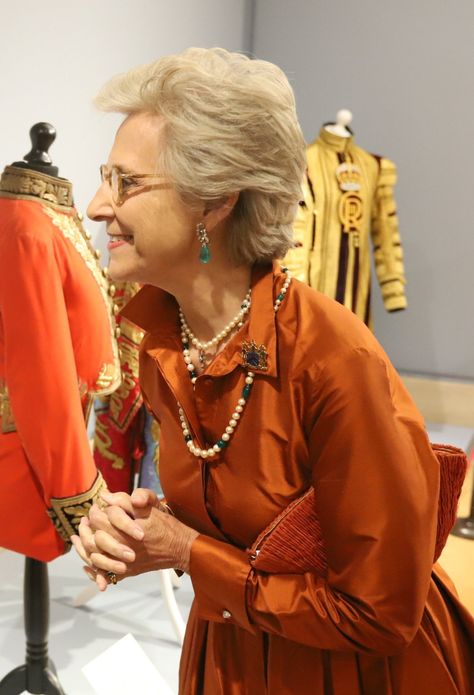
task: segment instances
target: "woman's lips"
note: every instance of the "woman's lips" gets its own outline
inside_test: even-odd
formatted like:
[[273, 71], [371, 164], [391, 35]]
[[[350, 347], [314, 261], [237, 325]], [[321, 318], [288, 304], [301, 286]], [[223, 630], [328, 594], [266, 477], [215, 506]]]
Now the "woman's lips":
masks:
[[109, 241], [106, 248], [110, 251], [114, 249], [124, 245], [133, 243], [133, 237], [129, 236], [125, 237], [119, 236], [115, 236], [117, 237], [112, 237]]

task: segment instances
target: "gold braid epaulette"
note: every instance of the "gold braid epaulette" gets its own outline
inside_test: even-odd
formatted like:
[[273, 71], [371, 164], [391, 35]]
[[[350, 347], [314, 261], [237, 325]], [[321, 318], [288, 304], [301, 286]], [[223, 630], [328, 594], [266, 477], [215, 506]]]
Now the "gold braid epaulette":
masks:
[[78, 533], [78, 527], [82, 517], [87, 516], [92, 505], [97, 499], [101, 491], [106, 490], [106, 484], [100, 472], [99, 471], [93, 485], [89, 490], [74, 496], [61, 498], [50, 498], [51, 508], [47, 510], [47, 514], [51, 518], [56, 530], [61, 537], [67, 544], [67, 549], [71, 547], [70, 536]]

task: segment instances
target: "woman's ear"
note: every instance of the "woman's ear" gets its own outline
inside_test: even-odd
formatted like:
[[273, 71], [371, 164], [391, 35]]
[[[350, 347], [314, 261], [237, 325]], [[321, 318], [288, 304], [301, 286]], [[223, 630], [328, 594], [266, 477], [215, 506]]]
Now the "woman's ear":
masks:
[[208, 230], [211, 230], [229, 217], [233, 210], [239, 198], [239, 193], [237, 192], [227, 197], [220, 202], [204, 209], [204, 215], [203, 222]]

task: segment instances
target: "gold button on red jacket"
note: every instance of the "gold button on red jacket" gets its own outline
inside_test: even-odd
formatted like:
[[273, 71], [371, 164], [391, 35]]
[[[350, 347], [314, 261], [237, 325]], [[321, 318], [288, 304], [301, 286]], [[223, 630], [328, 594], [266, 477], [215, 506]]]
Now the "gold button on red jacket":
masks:
[[71, 184], [66, 180], [15, 167], [6, 167], [0, 183], [0, 546], [47, 562], [65, 551], [69, 537], [101, 488], [102, 480], [93, 462], [84, 421], [94, 395], [109, 393], [119, 385], [120, 375], [114, 332], [112, 301], [108, 293], [108, 283], [73, 204]]

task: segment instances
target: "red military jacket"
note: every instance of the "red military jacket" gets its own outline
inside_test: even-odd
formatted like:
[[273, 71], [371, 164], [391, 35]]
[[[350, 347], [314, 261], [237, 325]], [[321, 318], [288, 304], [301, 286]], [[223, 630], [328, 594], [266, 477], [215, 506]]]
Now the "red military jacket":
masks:
[[98, 262], [98, 254], [90, 244], [90, 236], [81, 225], [81, 217], [73, 206], [72, 187], [69, 181], [17, 167], [6, 167], [0, 182], [0, 545], [45, 562], [54, 558], [67, 549], [69, 538], [103, 486], [103, 481], [94, 464], [85, 427], [85, 419], [94, 396], [112, 392], [121, 382], [115, 335], [114, 308], [111, 296], [114, 291]]

